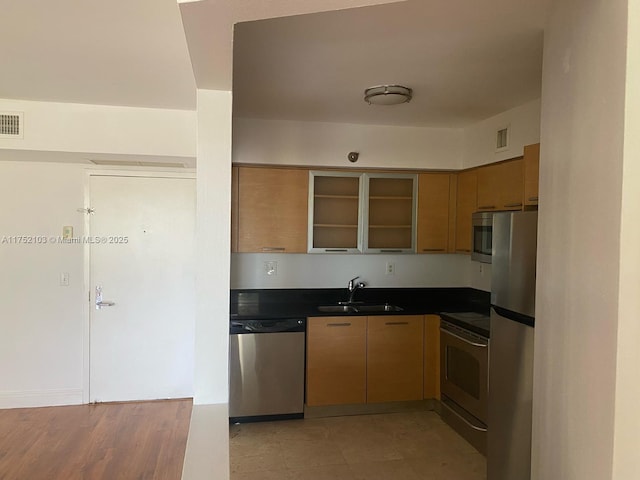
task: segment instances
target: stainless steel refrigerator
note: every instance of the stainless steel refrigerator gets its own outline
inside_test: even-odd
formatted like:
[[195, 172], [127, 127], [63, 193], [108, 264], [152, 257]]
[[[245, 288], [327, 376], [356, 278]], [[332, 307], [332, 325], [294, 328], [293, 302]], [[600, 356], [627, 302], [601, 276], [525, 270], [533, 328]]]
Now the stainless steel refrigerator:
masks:
[[487, 476], [488, 480], [529, 480], [531, 467], [532, 382], [533, 378], [533, 348], [535, 317], [535, 302], [537, 231], [537, 211], [525, 212], [500, 212], [493, 215], [492, 248], [491, 332], [489, 352], [489, 374]]

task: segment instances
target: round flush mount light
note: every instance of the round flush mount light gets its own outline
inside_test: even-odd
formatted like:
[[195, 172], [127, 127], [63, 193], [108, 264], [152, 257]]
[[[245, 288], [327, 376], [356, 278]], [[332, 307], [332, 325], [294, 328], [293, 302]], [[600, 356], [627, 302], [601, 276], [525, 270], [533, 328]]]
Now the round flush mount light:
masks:
[[399, 85], [383, 85], [371, 87], [366, 89], [364, 99], [368, 104], [381, 105], [394, 105], [411, 102], [412, 97], [412, 89]]

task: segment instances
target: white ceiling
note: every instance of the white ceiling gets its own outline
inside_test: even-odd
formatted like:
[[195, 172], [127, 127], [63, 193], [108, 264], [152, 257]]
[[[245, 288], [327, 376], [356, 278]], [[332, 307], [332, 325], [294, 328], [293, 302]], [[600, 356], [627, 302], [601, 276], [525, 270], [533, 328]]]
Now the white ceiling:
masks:
[[[539, 97], [541, 92], [542, 48], [546, 1], [478, 0], [411, 0], [393, 4], [241, 23], [235, 27], [233, 83], [235, 116], [358, 123], [459, 127], [484, 119]], [[415, 90], [412, 103], [396, 106], [371, 106], [362, 101], [365, 87], [381, 84], [403, 84]]]
[[[0, 65], [0, 98], [195, 110], [197, 88], [229, 89], [231, 85], [232, 37], [235, 26], [234, 114], [238, 116], [385, 124], [461, 126], [539, 97], [544, 12], [551, 0], [297, 0], [207, 0], [187, 2], [172, 0], [57, 0], [49, 3], [38, 0], [0, 0]], [[416, 96], [410, 104], [387, 108], [367, 106], [361, 99], [365, 87], [383, 83], [402, 83], [413, 88]]]
[[175, 0], [0, 0], [0, 63], [2, 70], [0, 77], [0, 98], [95, 104], [185, 109], [196, 109], [196, 87], [178, 6]]

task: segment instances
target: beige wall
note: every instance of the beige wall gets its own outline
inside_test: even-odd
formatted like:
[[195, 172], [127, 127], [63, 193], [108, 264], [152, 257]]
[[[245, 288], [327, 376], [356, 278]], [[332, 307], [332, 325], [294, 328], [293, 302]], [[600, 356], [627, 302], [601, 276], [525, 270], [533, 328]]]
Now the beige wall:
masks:
[[620, 240], [623, 152], [626, 21], [626, 0], [607, 2], [595, 0], [560, 0], [555, 3], [545, 37], [541, 126], [541, 150], [537, 306], [536, 317], [532, 478], [538, 480], [595, 480], [612, 478], [620, 262], [621, 258]]
[[640, 456], [637, 451], [640, 444], [640, 412], [638, 408], [638, 402], [640, 398], [640, 349], [637, 344], [640, 337], [640, 322], [637, 317], [640, 310], [640, 161], [640, 88], [640, 6], [640, 0], [629, 0], [627, 56], [627, 71], [625, 124], [620, 251], [621, 255], [618, 330], [614, 449], [614, 462], [613, 479], [637, 478], [640, 467]]
[[[84, 205], [85, 168], [80, 165], [65, 165], [28, 162], [0, 162], [0, 300], [0, 408], [72, 404], [83, 403], [83, 337], [86, 320], [84, 309], [86, 294], [84, 287], [84, 247], [78, 244], [62, 245], [48, 241], [49, 237], [62, 235], [62, 226], [73, 226], [75, 236], [80, 237], [84, 234], [84, 216], [76, 210]], [[29, 236], [44, 237], [46, 243], [15, 243], [10, 240], [15, 236]], [[63, 271], [69, 274], [69, 286], [60, 286], [60, 275]]]
[[[463, 168], [468, 168], [517, 157], [523, 155], [524, 146], [540, 142], [540, 113], [541, 103], [539, 98], [469, 126], [464, 129], [463, 160]], [[495, 145], [497, 130], [509, 126], [509, 145], [507, 149], [496, 151]]]
[[[0, 147], [0, 158], [6, 158], [2, 151], [78, 152], [86, 154], [86, 158], [101, 158], [107, 156], [126, 155], [128, 160], [135, 155], [159, 157], [173, 157], [187, 160], [196, 156], [196, 115], [195, 111], [81, 104], [0, 99], [0, 111], [24, 113], [23, 138], [17, 139], [3, 138]], [[74, 156], [57, 156], [55, 161], [64, 162], [72, 161]], [[51, 152], [41, 158], [52, 158]], [[28, 156], [22, 156], [20, 160], [29, 160]]]
[[196, 327], [194, 389], [194, 404], [224, 404], [228, 402], [228, 358], [230, 266], [231, 144], [231, 113], [232, 97], [231, 92], [220, 91], [198, 90], [197, 213], [196, 242], [198, 264], [196, 270]]
[[[402, 168], [425, 169], [458, 169], [462, 167], [462, 147], [463, 133], [462, 129], [368, 125], [339, 123], [235, 118], [234, 122], [233, 145], [233, 162], [238, 163], [326, 166], [348, 168]], [[352, 151], [360, 152], [360, 158], [356, 164], [349, 163], [346, 155]]]

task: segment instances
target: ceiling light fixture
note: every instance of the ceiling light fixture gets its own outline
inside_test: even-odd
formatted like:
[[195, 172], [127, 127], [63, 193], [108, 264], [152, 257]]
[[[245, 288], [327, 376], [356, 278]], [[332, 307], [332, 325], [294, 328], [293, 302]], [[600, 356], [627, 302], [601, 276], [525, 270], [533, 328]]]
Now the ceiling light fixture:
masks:
[[412, 89], [399, 85], [383, 85], [371, 87], [366, 89], [364, 99], [368, 104], [383, 105], [394, 105], [411, 102], [412, 97]]

